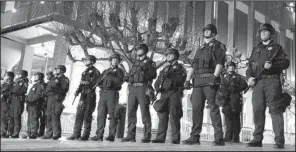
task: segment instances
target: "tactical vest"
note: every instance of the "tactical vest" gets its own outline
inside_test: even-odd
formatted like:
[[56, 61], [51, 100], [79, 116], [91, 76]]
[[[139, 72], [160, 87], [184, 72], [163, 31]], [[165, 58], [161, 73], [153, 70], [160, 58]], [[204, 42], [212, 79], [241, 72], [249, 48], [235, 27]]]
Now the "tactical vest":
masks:
[[[92, 89], [95, 84], [96, 78], [97, 80], [96, 75], [96, 69], [93, 67], [86, 70], [86, 71], [82, 73], [81, 81], [89, 82], [87, 83], [89, 84], [83, 84], [82, 87], [82, 93], [87, 90]], [[95, 90], [94, 88], [93, 91]]]
[[150, 68], [151, 64], [152, 64], [152, 60], [148, 59], [143, 60], [145, 61], [139, 62], [137, 63], [132, 66], [130, 74], [129, 82], [132, 83], [146, 83], [148, 82], [147, 75], [146, 76], [147, 72], [147, 69]]
[[194, 74], [210, 73], [214, 73], [216, 64], [215, 61], [213, 51], [215, 50], [213, 50], [217, 42], [212, 42], [213, 45], [211, 46], [207, 44], [207, 45], [203, 47], [198, 50], [197, 50], [194, 61], [193, 62]]

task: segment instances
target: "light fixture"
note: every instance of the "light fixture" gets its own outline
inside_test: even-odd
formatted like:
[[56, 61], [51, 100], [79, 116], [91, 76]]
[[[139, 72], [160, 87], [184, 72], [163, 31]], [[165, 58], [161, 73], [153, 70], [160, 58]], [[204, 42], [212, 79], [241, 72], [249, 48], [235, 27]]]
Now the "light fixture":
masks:
[[294, 2], [290, 2], [289, 5], [291, 7], [295, 7], [295, 3]]
[[45, 2], [44, 1], [40, 1], [40, 4], [44, 4]]
[[16, 11], [16, 9], [12, 9], [12, 12], [15, 13]]

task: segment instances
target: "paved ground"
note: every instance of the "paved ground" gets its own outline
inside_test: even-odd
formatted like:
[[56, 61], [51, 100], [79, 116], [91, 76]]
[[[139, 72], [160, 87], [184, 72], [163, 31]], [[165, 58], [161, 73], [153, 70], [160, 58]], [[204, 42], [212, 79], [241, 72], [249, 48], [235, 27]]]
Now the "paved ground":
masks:
[[[144, 144], [139, 141], [135, 143], [121, 143], [119, 138], [114, 142], [109, 142], [79, 141], [67, 141], [64, 137], [57, 141], [51, 140], [44, 140], [38, 139], [34, 140], [26, 139], [1, 139], [1, 151], [19, 151], [17, 150], [26, 151], [77, 151], [101, 151], [99, 150], [106, 151], [279, 151], [279, 150], [273, 148], [273, 145], [265, 145], [261, 148], [253, 148], [245, 147], [245, 143], [239, 144], [234, 144], [229, 143], [224, 146], [217, 146], [219, 147], [211, 146], [211, 142], [202, 142], [201, 145], [174, 145], [169, 143], [161, 144], [156, 144], [152, 143]], [[280, 151], [291, 151], [295, 151], [295, 146], [287, 145], [286, 144], [286, 148]]]

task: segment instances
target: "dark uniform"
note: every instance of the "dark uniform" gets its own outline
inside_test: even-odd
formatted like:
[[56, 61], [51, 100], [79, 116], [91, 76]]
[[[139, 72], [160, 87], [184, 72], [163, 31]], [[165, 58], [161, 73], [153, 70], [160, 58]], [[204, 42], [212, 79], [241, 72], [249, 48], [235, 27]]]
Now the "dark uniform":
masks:
[[97, 109], [97, 127], [96, 136], [92, 139], [94, 140], [98, 140], [102, 141], [103, 140], [104, 130], [106, 122], [107, 114], [109, 114], [109, 118], [110, 122], [109, 127], [109, 135], [110, 136], [105, 139], [109, 141], [114, 141], [114, 140], [116, 133], [116, 125], [114, 125], [115, 117], [115, 108], [119, 101], [119, 93], [118, 91], [120, 90], [123, 83], [124, 73], [122, 69], [117, 66], [114, 68], [109, 68], [103, 71], [102, 75], [99, 79], [100, 83], [99, 82], [100, 92], [100, 98]]
[[[194, 69], [193, 80], [193, 91], [191, 96], [192, 108], [193, 112], [192, 116], [193, 121], [192, 130], [190, 136], [190, 138], [184, 141], [184, 144], [200, 144], [200, 134], [202, 130], [203, 120], [203, 111], [205, 104], [206, 99], [210, 109], [210, 116], [212, 124], [214, 128], [214, 145], [224, 145], [223, 138], [223, 134], [222, 125], [219, 106], [215, 104], [215, 95], [217, 90], [217, 86], [211, 86], [199, 87], [202, 85], [206, 85], [211, 83], [215, 84], [220, 80], [214, 76], [215, 69], [217, 64], [224, 65], [225, 61], [225, 53], [226, 49], [224, 44], [214, 39], [212, 39], [209, 43], [205, 43], [200, 49], [198, 49], [195, 55], [194, 60], [192, 63], [192, 68]], [[212, 32], [216, 34], [216, 27], [211, 24], [204, 28], [211, 28]]]
[[39, 121], [40, 113], [41, 110], [40, 107], [44, 102], [43, 94], [45, 90], [46, 86], [46, 85], [43, 80], [44, 79], [44, 75], [41, 73], [39, 72], [35, 74], [37, 75], [38, 73], [39, 77], [40, 77], [38, 82], [34, 84], [30, 90], [28, 95], [27, 96], [27, 110], [28, 114], [27, 125], [27, 135], [28, 135], [30, 139], [36, 139], [38, 136]]
[[[64, 100], [69, 89], [69, 80], [64, 74], [60, 74], [62, 75], [56, 76], [51, 80], [49, 81], [45, 91], [45, 95], [47, 96], [47, 100], [46, 119], [47, 119], [46, 124], [46, 133], [44, 137], [43, 135], [43, 139], [48, 139], [52, 137], [55, 141], [61, 137], [61, 126], [60, 117], [64, 108], [65, 108], [63, 104], [62, 103]], [[60, 66], [59, 64], [58, 68], [63, 69], [62, 71], [66, 72], [66, 67], [64, 66]]]
[[[241, 92], [248, 87], [247, 83], [243, 78], [242, 76], [237, 73], [233, 71], [232, 73], [228, 73], [224, 75], [221, 81], [221, 88], [225, 88], [228, 89], [228, 95], [226, 96], [226, 100], [229, 100], [228, 101], [224, 107], [222, 108], [222, 112], [223, 112], [225, 116], [226, 130], [224, 140], [227, 141], [239, 142], [239, 135], [241, 130], [241, 126], [240, 115], [242, 111], [243, 105], [243, 98]], [[234, 66], [235, 68], [235, 63], [231, 62], [227, 65], [230, 66]]]
[[[95, 86], [98, 79], [101, 74], [100, 71], [93, 66], [89, 66], [82, 74], [81, 81], [78, 88], [76, 92], [76, 96], [80, 93], [82, 94], [81, 95], [78, 106], [77, 105], [77, 110], [74, 127], [73, 134], [72, 136], [67, 139], [72, 140], [75, 138], [77, 139], [80, 138], [83, 140], [87, 140], [89, 137], [91, 129], [92, 119], [92, 115], [95, 109], [96, 105], [96, 94], [95, 89], [92, 88]], [[83, 122], [84, 124], [84, 132], [82, 136], [83, 137], [81, 137], [81, 133]]]
[[[254, 117], [255, 129], [253, 133], [254, 139], [246, 146], [257, 147], [262, 147], [263, 134], [265, 125], [265, 116], [266, 104], [268, 107], [268, 103], [272, 103], [274, 101], [279, 99], [282, 92], [282, 88], [281, 84], [280, 75], [282, 71], [288, 68], [290, 63], [281, 45], [277, 44], [271, 40], [269, 44], [265, 45], [260, 42], [252, 51], [252, 53], [249, 59], [249, 65], [247, 69], [246, 74], [247, 78], [256, 77], [264, 67], [265, 62], [269, 60], [277, 52], [276, 56], [272, 62], [272, 65], [270, 69], [265, 69], [253, 88], [252, 96], [252, 100]], [[274, 139], [276, 143], [274, 148], [284, 148], [285, 139], [284, 136], [284, 126], [283, 111], [275, 109], [271, 110], [271, 106], [269, 111], [271, 114], [271, 118], [273, 126], [273, 130], [275, 134], [275, 138]], [[262, 30], [266, 30], [270, 31], [271, 35], [274, 35], [275, 31], [273, 27], [269, 24], [263, 24], [259, 29], [259, 36]]]
[[[141, 142], [150, 142], [151, 138], [151, 119], [149, 107], [150, 103], [149, 98], [146, 94], [147, 89], [148, 87], [156, 77], [157, 73], [156, 72], [156, 67], [155, 62], [146, 56], [141, 60], [139, 60], [134, 63], [130, 70], [130, 73], [125, 78], [126, 81], [130, 83], [129, 89], [128, 102], [128, 133], [127, 137], [123, 138], [122, 141], [125, 142], [131, 141], [135, 141], [136, 132], [137, 114], [138, 105], [140, 105], [140, 107], [142, 115], [142, 121], [144, 125], [144, 137]], [[139, 49], [143, 49], [145, 54], [147, 54], [148, 50], [148, 46], [144, 44], [137, 48]]]
[[152, 140], [153, 143], [163, 143], [165, 142], [168, 125], [169, 116], [172, 130], [172, 143], [176, 144], [180, 144], [180, 120], [183, 115], [182, 106], [182, 102], [183, 92], [182, 88], [186, 79], [187, 74], [186, 73], [186, 69], [180, 64], [175, 59], [170, 65], [166, 66], [160, 73], [154, 85], [157, 92], [160, 91], [161, 95], [160, 99], [154, 103], [155, 110], [156, 110], [159, 118], [158, 131], [156, 138], [156, 140]]
[[19, 138], [19, 134], [21, 127], [21, 116], [24, 110], [25, 96], [26, 93], [28, 88], [28, 84], [29, 80], [26, 78], [28, 74], [27, 71], [23, 70], [22, 70], [18, 73], [22, 75], [22, 77], [15, 80], [15, 82], [13, 85], [11, 92], [11, 105], [10, 116], [9, 127], [9, 131], [12, 131], [13, 129], [13, 132], [11, 136], [13, 138]]
[[116, 137], [119, 138], [123, 138], [125, 130], [125, 126], [126, 110], [126, 104], [122, 104], [118, 103], [115, 108], [115, 119], [113, 119], [113, 122], [109, 122], [114, 124], [114, 126], [117, 126], [115, 131], [116, 133]]
[[14, 81], [13, 83], [14, 73], [12, 72], [7, 72], [6, 75], [10, 77], [10, 80], [7, 82], [5, 82], [1, 83], [1, 137], [8, 138], [8, 129], [9, 115], [11, 100], [9, 94], [13, 86]]

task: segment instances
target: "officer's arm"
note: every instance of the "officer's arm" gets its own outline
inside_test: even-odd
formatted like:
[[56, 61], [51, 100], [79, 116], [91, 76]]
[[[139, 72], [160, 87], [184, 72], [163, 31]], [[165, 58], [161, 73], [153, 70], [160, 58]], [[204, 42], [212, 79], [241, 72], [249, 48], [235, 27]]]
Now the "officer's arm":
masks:
[[279, 51], [275, 59], [272, 63], [271, 71], [272, 70], [274, 70], [279, 71], [287, 69], [289, 67], [290, 63], [286, 54], [283, 50], [281, 46], [278, 47]]
[[226, 54], [226, 50], [225, 45], [221, 44], [216, 47], [218, 47], [215, 51], [216, 61], [216, 65], [214, 74], [216, 77], [220, 77], [219, 76], [223, 69], [223, 65], [225, 64]]
[[154, 84], [154, 88], [157, 89], [159, 89], [162, 77], [163, 77], [164, 70], [163, 70], [161, 71], [160, 72], [160, 73], [157, 78]]
[[67, 92], [68, 92], [69, 88], [69, 79], [66, 77], [65, 76], [63, 81], [61, 81], [62, 92], [65, 97]]
[[239, 92], [240, 92], [246, 89], [248, 86], [247, 82], [241, 77], [240, 78], [239, 86], [241, 87], [238, 88]]
[[91, 88], [95, 87], [93, 86], [96, 85], [100, 78], [102, 74], [101, 74], [99, 70], [95, 70], [95, 74], [93, 82], [91, 82], [92, 84]]
[[42, 85], [37, 85], [32, 87], [36, 87], [35, 90], [36, 88], [36, 92], [34, 93], [32, 93], [32, 100], [31, 98], [32, 102], [35, 102], [39, 100], [40, 98], [41, 100], [42, 94], [42, 93], [44, 89]]
[[187, 74], [186, 81], [190, 81], [194, 73], [194, 69], [191, 67], [190, 67]]
[[27, 91], [28, 87], [28, 83], [26, 82], [21, 82], [24, 84], [20, 85], [16, 84], [12, 91], [14, 93], [18, 95], [25, 95]]

